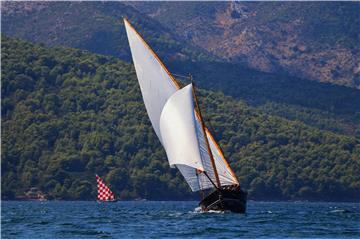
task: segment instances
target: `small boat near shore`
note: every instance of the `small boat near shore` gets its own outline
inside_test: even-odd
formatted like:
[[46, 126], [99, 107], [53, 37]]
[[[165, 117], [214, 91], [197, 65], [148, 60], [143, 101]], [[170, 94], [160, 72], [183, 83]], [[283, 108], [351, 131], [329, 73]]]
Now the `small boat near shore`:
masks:
[[97, 187], [97, 193], [98, 191], [97, 197], [97, 201], [100, 202], [116, 202], [115, 195], [105, 183], [98, 175], [96, 175]]
[[[237, 178], [227, 162], [223, 153], [220, 147], [206, 126], [203, 119], [197, 97], [196, 90], [192, 77], [189, 78], [191, 82], [182, 88], [180, 83], [175, 79], [151, 48], [129, 22], [128, 20], [124, 19], [124, 23], [139, 84], [146, 109], [154, 130], [165, 150], [170, 166], [178, 169], [190, 187], [192, 191], [201, 191], [202, 199], [199, 204], [203, 211], [229, 211], [239, 213], [245, 213], [246, 209], [247, 193], [243, 191]], [[205, 193], [210, 191], [206, 197]]]

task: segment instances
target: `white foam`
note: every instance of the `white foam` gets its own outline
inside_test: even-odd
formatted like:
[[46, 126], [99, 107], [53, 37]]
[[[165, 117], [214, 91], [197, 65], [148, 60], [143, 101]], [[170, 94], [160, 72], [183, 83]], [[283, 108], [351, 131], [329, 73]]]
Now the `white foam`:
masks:
[[195, 210], [189, 213], [214, 213], [218, 214], [225, 213], [225, 211], [221, 211], [213, 210], [205, 211], [200, 208], [202, 207], [197, 207], [194, 209]]

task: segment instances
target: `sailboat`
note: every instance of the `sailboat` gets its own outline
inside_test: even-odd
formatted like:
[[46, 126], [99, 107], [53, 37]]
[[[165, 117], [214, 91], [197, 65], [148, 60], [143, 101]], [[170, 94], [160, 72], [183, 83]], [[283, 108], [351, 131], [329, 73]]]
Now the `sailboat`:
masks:
[[230, 211], [240, 213], [245, 213], [246, 209], [247, 193], [241, 189], [239, 182], [226, 160], [222, 151], [212, 135], [206, 126], [202, 117], [196, 94], [195, 84], [192, 82], [182, 88], [179, 83], [168, 70], [159, 58], [142, 37], [134, 28], [126, 18], [124, 22], [134, 65], [137, 77], [146, 109], [154, 130], [166, 152], [170, 166], [178, 169], [190, 187], [192, 191], [201, 191], [203, 196], [199, 204], [203, 211], [215, 210], [216, 211]]
[[114, 202], [116, 201], [115, 196], [114, 194], [101, 178], [97, 175], [96, 176], [98, 193], [97, 198], [98, 203], [99, 202]]

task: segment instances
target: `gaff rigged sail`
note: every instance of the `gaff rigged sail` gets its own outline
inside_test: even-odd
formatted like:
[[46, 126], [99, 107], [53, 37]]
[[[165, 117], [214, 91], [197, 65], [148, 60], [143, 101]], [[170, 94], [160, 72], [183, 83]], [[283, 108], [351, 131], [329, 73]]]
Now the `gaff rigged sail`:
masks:
[[[213, 185], [203, 173], [195, 174], [201, 170], [196, 171], [195, 167], [182, 164], [173, 164], [171, 158], [168, 153], [169, 147], [175, 146], [169, 146], [169, 142], [164, 142], [170, 140], [168, 135], [161, 131], [161, 117], [165, 106], [173, 96], [176, 98], [177, 93], [180, 89], [179, 85], [166, 68], [157, 56], [139, 34], [125, 18], [124, 22], [128, 38], [132, 56], [136, 72], [146, 109], [155, 132], [163, 146], [165, 147], [170, 165], [176, 165], [190, 186], [193, 191], [203, 189], [212, 188]], [[239, 184], [234, 174], [225, 159], [219, 147], [205, 126], [205, 133], [209, 143], [210, 149], [214, 159], [221, 186]], [[195, 112], [193, 112], [195, 121], [193, 125], [191, 126], [196, 133], [197, 143], [191, 147], [197, 147], [200, 154], [201, 162], [202, 167], [198, 168], [204, 170], [212, 181], [215, 182], [215, 170], [210, 161], [210, 157], [199, 115]], [[177, 141], [177, 144], [187, 144], [187, 141]], [[193, 159], [198, 162], [198, 158]], [[182, 159], [186, 161], [191, 159]], [[194, 106], [191, 110], [194, 111]]]

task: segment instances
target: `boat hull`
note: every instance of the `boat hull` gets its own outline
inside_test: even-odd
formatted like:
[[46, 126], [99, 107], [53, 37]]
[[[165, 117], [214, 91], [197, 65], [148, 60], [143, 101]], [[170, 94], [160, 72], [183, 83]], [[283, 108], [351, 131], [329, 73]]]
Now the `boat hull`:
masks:
[[236, 213], [245, 213], [246, 211], [247, 196], [247, 192], [244, 191], [240, 189], [235, 190], [233, 189], [218, 189], [203, 199], [199, 204], [203, 211], [208, 211], [212, 210], [219, 211], [230, 211]]
[[97, 200], [98, 203], [108, 203], [117, 202], [116, 198], [115, 200]]

